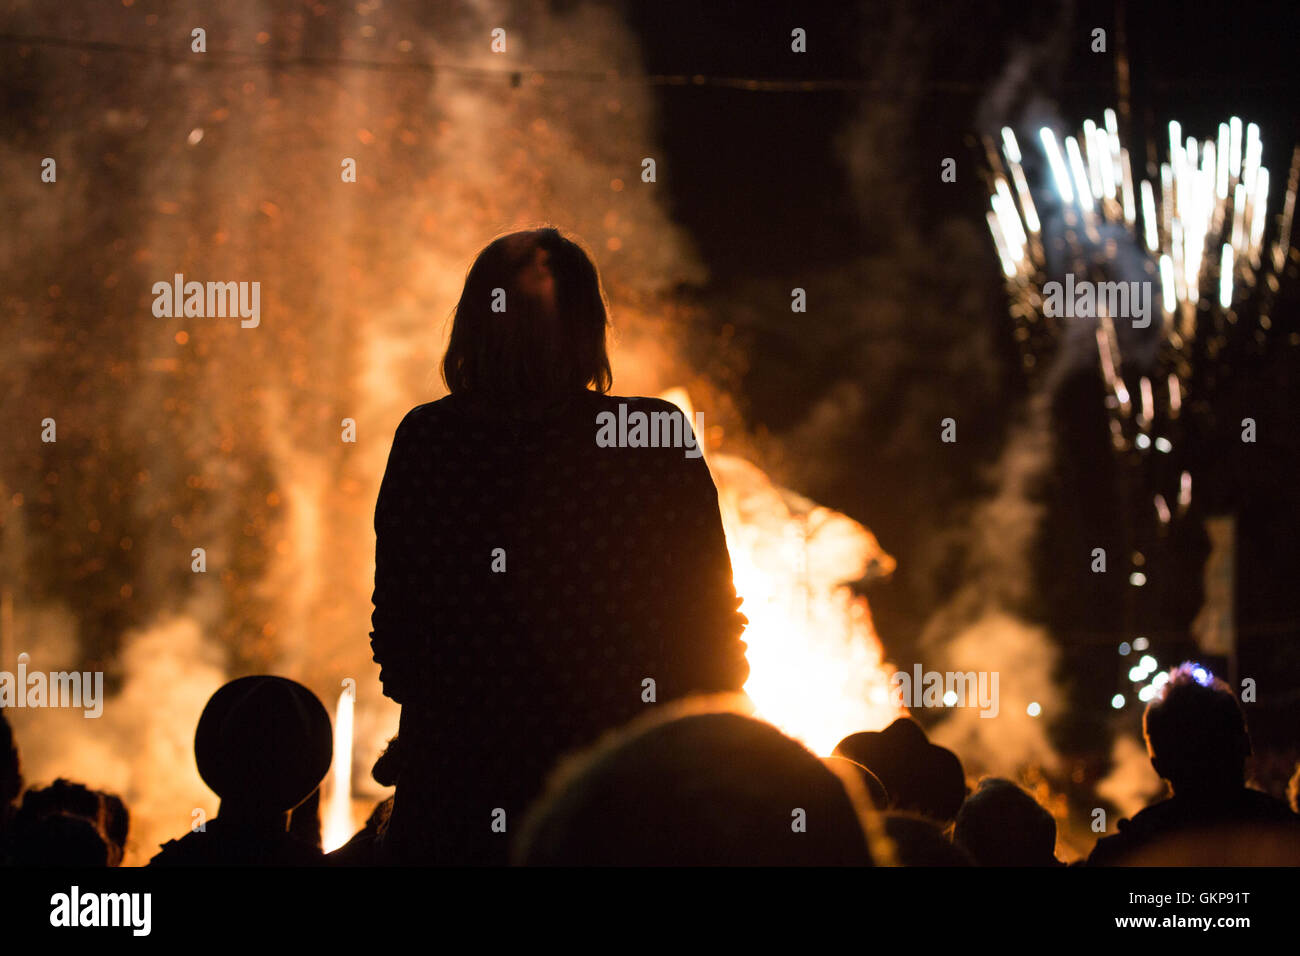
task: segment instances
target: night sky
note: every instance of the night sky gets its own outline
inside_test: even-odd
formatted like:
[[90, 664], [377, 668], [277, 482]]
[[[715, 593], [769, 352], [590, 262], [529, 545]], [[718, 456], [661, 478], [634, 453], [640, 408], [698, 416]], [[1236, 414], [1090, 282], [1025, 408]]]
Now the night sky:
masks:
[[[801, 5], [670, 1], [627, 5], [649, 72], [797, 79], [866, 79], [867, 91], [751, 92], [706, 86], [660, 87], [657, 92], [672, 214], [696, 240], [712, 277], [698, 294], [707, 321], [743, 347], [737, 386], [752, 427], [773, 436], [772, 453], [796, 488], [867, 523], [900, 561], [895, 579], [868, 592], [886, 650], [907, 664], [929, 613], [961, 581], [971, 542], [957, 530], [990, 486], [986, 475], [1026, 389], [1011, 342], [996, 257], [982, 222], [986, 202], [977, 134], [1050, 111], [1067, 131], [1117, 105], [1115, 53], [1121, 16], [1131, 69], [1132, 144], [1154, 139], [1164, 157], [1167, 120], [1180, 119], [1187, 135], [1206, 136], [1231, 114], [1260, 124], [1277, 196], [1295, 143], [1300, 142], [1295, 7], [1270, 4], [948, 4], [922, 13], [907, 3]], [[1300, 519], [1293, 479], [1299, 463], [1295, 351], [1280, 334], [1266, 347], [1243, 349], [1238, 367], [1223, 370], [1192, 454], [1199, 484], [1194, 514], [1235, 513], [1239, 519], [1238, 631], [1241, 675], [1268, 674], [1269, 689], [1251, 718], [1257, 732], [1291, 743], [1300, 672], [1300, 601], [1293, 586]], [[1065, 651], [1058, 676], [1070, 689], [1080, 716], [1055, 725], [1058, 743], [1084, 750], [1100, 731], [1119, 670], [1113, 649], [1125, 624], [1123, 575], [1098, 581], [1085, 562], [1091, 546], [1122, 540], [1126, 515], [1095, 368], [1069, 376], [1055, 396], [1058, 456], [1038, 496], [1047, 506], [1034, 567], [1039, 602], [1028, 614], [1046, 623]], [[1197, 652], [1186, 631], [1201, 604], [1201, 567], [1209, 548], [1198, 521], [1188, 520], [1150, 557], [1161, 562], [1132, 619], [1169, 658]], [[796, 451], [823, 403], [844, 408], [821, 462], [809, 468]], [[941, 417], [943, 393], [959, 399], [964, 438], [944, 452], [917, 435]], [[1268, 423], [1269, 436], [1244, 457], [1235, 426], [1245, 414]], [[1273, 321], [1295, 330], [1294, 262]], [[789, 315], [788, 289], [810, 287], [810, 315]], [[791, 53], [788, 32], [796, 25], [808, 30], [808, 54]], [[939, 160], [958, 158], [958, 184], [939, 183]], [[1093, 54], [1088, 44], [1093, 26], [1107, 29], [1108, 54]], [[879, 315], [911, 311], [909, 327], [878, 322]], [[1013, 60], [1026, 68], [1017, 83], [1005, 76]]]

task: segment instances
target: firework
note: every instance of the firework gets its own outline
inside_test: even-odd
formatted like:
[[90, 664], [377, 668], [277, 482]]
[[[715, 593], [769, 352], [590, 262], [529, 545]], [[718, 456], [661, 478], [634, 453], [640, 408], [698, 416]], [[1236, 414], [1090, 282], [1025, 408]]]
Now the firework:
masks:
[[[1014, 130], [1001, 129], [1001, 150], [987, 137], [991, 211], [985, 215], [1002, 266], [1027, 369], [1043, 364], [1044, 352], [1059, 345], [1060, 329], [1046, 308], [1044, 288], [1055, 273], [1103, 281], [1132, 271], [1132, 262], [1158, 290], [1158, 346], [1154, 359], [1144, 359], [1137, 403], [1125, 379], [1124, 337], [1102, 299], [1097, 302], [1095, 339], [1118, 451], [1154, 447], [1153, 429], [1171, 429], [1196, 381], [1197, 363], [1220, 352], [1225, 330], [1249, 314], [1262, 332], [1269, 328], [1268, 309], [1289, 249], [1300, 164], [1300, 148], [1294, 152], [1283, 205], [1270, 248], [1266, 247], [1271, 172], [1261, 164], [1263, 146], [1259, 128], [1234, 116], [1203, 142], [1184, 136], [1180, 122], [1169, 122], [1167, 158], [1153, 177], [1135, 181], [1128, 149], [1120, 141], [1115, 111], [1107, 109], [1101, 124], [1086, 120], [1078, 137], [1064, 136], [1064, 146], [1050, 127], [1037, 130], [1045, 176], [1037, 198], [1029, 186], [1024, 156]], [[1166, 433], [1163, 444], [1173, 445], [1177, 436]], [[1181, 502], [1185, 489], [1169, 489]]]
[[[986, 219], [1001, 264], [1023, 365], [1032, 376], [1052, 367], [1069, 343], [1090, 342], [1104, 386], [1113, 448], [1125, 461], [1150, 504], [1135, 511], [1133, 536], [1140, 541], [1164, 535], [1191, 508], [1192, 476], [1184, 446], [1195, 433], [1186, 421], [1188, 408], [1212, 406], [1218, 377], [1214, 367], [1231, 363], [1234, 347], [1264, 342], [1273, 327], [1269, 314], [1288, 260], [1300, 166], [1300, 147], [1294, 151], [1279, 214], [1268, 218], [1273, 179], [1264, 164], [1260, 127], [1233, 116], [1202, 141], [1186, 134], [1178, 121], [1168, 123], [1163, 162], [1156, 166], [1154, 143], [1146, 152], [1152, 159], [1144, 177], [1136, 177], [1128, 148], [1121, 142], [1116, 112], [1107, 109], [1101, 122], [1085, 121], [1077, 136], [1042, 127], [1025, 140], [1037, 146], [1024, 152], [1013, 129], [1002, 128], [999, 142], [985, 136], [990, 206]], [[1091, 314], [1051, 308], [1053, 282], [1065, 277], [1065, 287], [1147, 285], [1149, 311], [1142, 321], [1098, 293]], [[1140, 551], [1132, 547], [1134, 566], [1128, 580], [1136, 588], [1146, 583]], [[1071, 335], [1063, 316], [1093, 323], [1088, 336]], [[1150, 684], [1138, 696], [1146, 700], [1156, 689]]]

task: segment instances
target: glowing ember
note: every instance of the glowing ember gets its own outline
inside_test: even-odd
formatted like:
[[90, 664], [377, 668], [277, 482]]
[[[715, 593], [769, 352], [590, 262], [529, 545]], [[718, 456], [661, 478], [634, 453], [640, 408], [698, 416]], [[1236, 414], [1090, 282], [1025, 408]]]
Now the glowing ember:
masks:
[[[891, 700], [889, 678], [894, 669], [885, 662], [866, 601], [853, 594], [848, 584], [861, 578], [888, 576], [896, 564], [867, 529], [852, 519], [777, 486], [756, 466], [742, 458], [709, 452], [705, 436], [699, 436], [718, 491], [737, 592], [744, 598], [742, 610], [750, 620], [744, 636], [751, 671], [745, 688], [761, 716], [826, 756], [841, 738], [856, 731], [881, 729], [905, 711]], [[692, 415], [689, 397], [676, 388], [662, 397]]]

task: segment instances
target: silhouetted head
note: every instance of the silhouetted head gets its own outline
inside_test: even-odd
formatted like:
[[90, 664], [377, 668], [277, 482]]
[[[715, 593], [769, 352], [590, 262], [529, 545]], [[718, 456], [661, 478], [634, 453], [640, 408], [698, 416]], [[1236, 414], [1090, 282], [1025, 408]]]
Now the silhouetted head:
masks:
[[[115, 795], [60, 778], [48, 787], [28, 789], [12, 822], [12, 851], [16, 860], [53, 865], [119, 865], [123, 859], [130, 817], [122, 800]], [[86, 833], [87, 827], [96, 836], [92, 840]]]
[[103, 830], [109, 844], [110, 865], [119, 865], [124, 854], [129, 831], [130, 819], [129, 811], [122, 799], [113, 793], [101, 792], [103, 803]]
[[878, 777], [890, 796], [890, 808], [920, 813], [944, 824], [951, 822], [965, 797], [966, 789], [964, 772], [960, 761], [952, 751], [930, 743], [921, 727], [911, 718], [903, 717], [896, 720], [883, 731], [858, 733], [848, 736], [837, 745], [833, 753], [864, 765]]
[[441, 372], [449, 391], [503, 404], [551, 398], [590, 387], [606, 393], [613, 381], [606, 345], [608, 316], [597, 270], [587, 252], [576, 242], [551, 227], [508, 234], [491, 242], [471, 265], [455, 314]]
[[857, 776], [831, 769], [808, 750], [770, 725], [746, 716], [726, 697], [700, 699], [667, 705], [610, 736], [590, 751], [562, 764], [541, 800], [530, 810], [515, 856], [528, 865], [871, 865], [867, 830], [874, 826], [866, 795]]
[[928, 818], [908, 812], [892, 811], [883, 815], [883, 824], [885, 832], [893, 843], [898, 865], [909, 867], [973, 867], [974, 862], [966, 851], [950, 842], [938, 825]]
[[328, 770], [332, 759], [332, 731], [328, 713], [314, 693], [297, 682], [279, 677], [262, 675], [238, 678], [215, 691], [200, 716], [195, 737], [195, 754], [199, 772], [205, 783], [222, 798], [221, 813], [250, 817], [283, 814], [300, 804], [318, 787]]
[[19, 755], [13, 733], [3, 709], [0, 707], [0, 832], [2, 832], [4, 820], [4, 809], [10, 806], [17, 798], [22, 789], [23, 783]]
[[1148, 705], [1144, 715], [1144, 731], [1153, 769], [1173, 786], [1175, 793], [1199, 792], [1238, 788], [1244, 785], [1246, 758], [1252, 753], [1243, 712], [1232, 689], [1197, 663], [1185, 662], [1169, 672], [1169, 679]]
[[34, 812], [40, 815], [49, 815], [60, 812], [70, 813], [98, 822], [102, 819], [104, 807], [103, 794], [80, 783], [58, 778], [49, 787], [29, 789], [23, 796], [22, 807], [23, 812]]
[[1010, 780], [990, 777], [982, 780], [977, 790], [966, 799], [958, 813], [953, 833], [953, 842], [963, 848], [980, 866], [1059, 866], [1055, 857], [1056, 825], [1053, 816], [1027, 792]]
[[92, 822], [78, 815], [67, 813], [56, 813], [39, 817], [27, 817], [21, 813], [15, 820], [11, 841], [11, 860], [16, 866], [56, 866], [101, 867], [110, 865], [109, 844]]

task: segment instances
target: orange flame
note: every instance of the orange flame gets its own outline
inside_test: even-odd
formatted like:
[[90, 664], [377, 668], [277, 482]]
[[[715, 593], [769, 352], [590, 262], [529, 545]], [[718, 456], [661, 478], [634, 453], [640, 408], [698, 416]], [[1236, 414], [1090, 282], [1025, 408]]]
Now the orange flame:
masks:
[[[736, 586], [750, 623], [744, 635], [751, 672], [744, 688], [762, 717], [824, 756], [844, 737], [857, 731], [881, 729], [904, 713], [888, 682], [894, 669], [886, 663], [866, 600], [853, 594], [848, 583], [864, 578], [888, 576], [896, 564], [866, 528], [852, 519], [775, 485], [760, 468], [740, 457], [709, 452], [703, 434], [700, 441], [716, 485]], [[661, 396], [693, 416], [691, 401], [683, 389], [673, 389]]]

